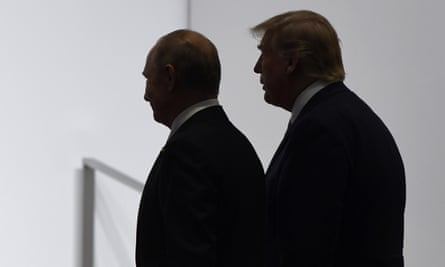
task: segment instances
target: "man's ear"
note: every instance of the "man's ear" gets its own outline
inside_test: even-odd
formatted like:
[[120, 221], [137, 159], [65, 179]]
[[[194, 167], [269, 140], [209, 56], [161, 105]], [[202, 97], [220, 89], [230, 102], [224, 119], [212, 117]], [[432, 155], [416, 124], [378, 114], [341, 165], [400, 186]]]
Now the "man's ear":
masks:
[[299, 63], [299, 59], [297, 53], [297, 52], [292, 51], [294, 52], [290, 52], [287, 59], [288, 60], [287, 65], [286, 73], [289, 74], [293, 73], [296, 70]]
[[176, 72], [174, 66], [170, 64], [166, 64], [168, 65], [165, 65], [165, 69], [164, 69], [166, 74], [168, 86], [167, 85], [167, 90], [171, 92], [174, 90], [176, 81]]

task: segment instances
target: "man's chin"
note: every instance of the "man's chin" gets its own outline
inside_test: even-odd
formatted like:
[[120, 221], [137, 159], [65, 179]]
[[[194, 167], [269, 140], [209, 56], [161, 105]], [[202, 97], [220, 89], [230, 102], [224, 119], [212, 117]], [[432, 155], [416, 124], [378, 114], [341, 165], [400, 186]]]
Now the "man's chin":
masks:
[[162, 123], [162, 120], [158, 117], [160, 116], [155, 115], [157, 114], [153, 112], [153, 118], [155, 122], [163, 124]]
[[264, 94], [264, 100], [267, 104], [274, 105], [275, 105], [270, 96], [266, 91]]
[[266, 92], [264, 95], [264, 101], [268, 104], [273, 105], [271, 106], [282, 107], [278, 101], [274, 101], [274, 99], [270, 97], [270, 94], [269, 96]]

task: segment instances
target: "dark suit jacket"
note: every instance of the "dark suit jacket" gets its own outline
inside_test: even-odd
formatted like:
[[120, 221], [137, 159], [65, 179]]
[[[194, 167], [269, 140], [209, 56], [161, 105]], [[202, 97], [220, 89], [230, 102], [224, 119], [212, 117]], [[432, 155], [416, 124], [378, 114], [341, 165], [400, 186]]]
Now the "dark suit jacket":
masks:
[[148, 177], [141, 200], [138, 219], [136, 250], [136, 266], [141, 267], [174, 266], [182, 267], [219, 266], [264, 266], [263, 253], [264, 247], [265, 181], [262, 166], [252, 146], [242, 133], [231, 124], [221, 106], [207, 108], [198, 112], [185, 122], [169, 140], [158, 157]]
[[281, 266], [377, 267], [403, 267], [402, 253], [405, 198], [405, 177], [403, 164], [398, 149], [392, 136], [384, 124], [370, 108], [341, 82], [330, 85], [319, 92], [308, 102], [296, 120], [288, 130], [273, 159], [266, 174], [267, 200], [267, 261], [269, 267]]

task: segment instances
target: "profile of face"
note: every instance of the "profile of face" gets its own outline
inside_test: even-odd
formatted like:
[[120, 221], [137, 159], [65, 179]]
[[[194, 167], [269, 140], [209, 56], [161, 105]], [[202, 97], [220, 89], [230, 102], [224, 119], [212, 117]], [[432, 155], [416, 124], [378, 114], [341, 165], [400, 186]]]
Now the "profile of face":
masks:
[[145, 93], [144, 96], [145, 101], [149, 102], [153, 111], [154, 120], [167, 126], [168, 120], [169, 95], [167, 74], [162, 71], [162, 68], [160, 68], [154, 64], [153, 59], [154, 53], [157, 51], [155, 46], [149, 53], [147, 57], [146, 63], [142, 74], [146, 79]]
[[288, 60], [277, 51], [272, 48], [272, 47], [269, 35], [267, 31], [258, 47], [261, 53], [254, 67], [254, 72], [260, 75], [260, 82], [263, 86], [264, 94], [264, 100], [268, 103], [280, 107], [284, 107], [288, 101], [287, 90], [287, 85], [289, 65]]

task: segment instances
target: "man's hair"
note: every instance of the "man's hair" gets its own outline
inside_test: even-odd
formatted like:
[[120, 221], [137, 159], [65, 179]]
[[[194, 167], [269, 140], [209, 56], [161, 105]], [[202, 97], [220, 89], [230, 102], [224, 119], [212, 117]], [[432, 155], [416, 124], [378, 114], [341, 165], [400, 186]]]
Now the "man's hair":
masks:
[[283, 13], [268, 19], [252, 28], [251, 33], [255, 36], [260, 36], [267, 35], [270, 42], [271, 48], [279, 52], [296, 52], [302, 67], [305, 74], [311, 77], [327, 81], [335, 81], [344, 80], [345, 73], [343, 66], [340, 46], [338, 37], [335, 30], [326, 18], [315, 12], [304, 10]]
[[177, 77], [177, 81], [181, 86], [199, 91], [200, 93], [204, 92], [212, 94], [218, 94], [218, 92], [221, 76], [221, 67], [216, 47], [210, 40], [201, 34], [193, 31], [183, 29], [174, 31], [160, 38], [155, 51], [153, 61], [156, 66], [162, 67], [170, 63], [175, 69]]

